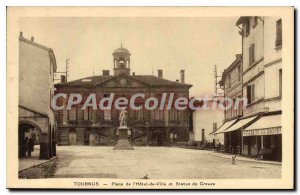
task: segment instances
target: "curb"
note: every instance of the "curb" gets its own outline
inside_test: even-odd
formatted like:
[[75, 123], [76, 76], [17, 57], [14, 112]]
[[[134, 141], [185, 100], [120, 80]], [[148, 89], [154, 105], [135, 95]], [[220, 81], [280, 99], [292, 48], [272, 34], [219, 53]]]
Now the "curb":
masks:
[[[248, 159], [250, 160], [246, 159], [240, 159], [239, 160], [238, 155], [236, 161], [240, 161], [249, 162], [257, 163], [268, 164], [277, 165], [281, 166], [283, 164], [280, 162], [276, 162], [266, 161], [256, 160]], [[224, 156], [212, 153], [208, 153], [208, 154], [218, 157], [227, 159], [231, 159], [231, 157]]]
[[24, 169], [23, 170], [19, 170], [18, 173], [22, 172], [29, 169], [36, 167], [49, 162], [55, 160], [53, 159], [58, 159], [58, 156], [54, 156], [56, 157], [53, 157], [50, 159], [46, 161], [32, 166]]

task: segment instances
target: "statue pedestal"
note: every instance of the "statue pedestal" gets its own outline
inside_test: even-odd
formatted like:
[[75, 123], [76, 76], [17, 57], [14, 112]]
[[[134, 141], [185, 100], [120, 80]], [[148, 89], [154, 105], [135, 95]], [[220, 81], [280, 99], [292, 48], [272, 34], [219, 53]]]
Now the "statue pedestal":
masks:
[[119, 139], [117, 143], [113, 149], [114, 150], [134, 150], [133, 146], [129, 143], [128, 136], [128, 128], [126, 127], [119, 127]]

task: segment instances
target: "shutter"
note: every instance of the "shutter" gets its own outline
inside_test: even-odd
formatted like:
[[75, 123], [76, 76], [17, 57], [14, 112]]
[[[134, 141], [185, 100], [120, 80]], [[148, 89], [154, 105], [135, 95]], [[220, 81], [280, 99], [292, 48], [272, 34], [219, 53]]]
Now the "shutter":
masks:
[[251, 95], [252, 93], [252, 98], [251, 96], [252, 101], [255, 101], [256, 97], [255, 99], [255, 85], [252, 85], [251, 90], [252, 90]]
[[90, 113], [88, 111], [89, 107], [86, 107], [86, 109], [84, 109], [83, 113], [84, 111], [84, 119], [86, 122], [89, 118], [88, 114]]
[[251, 86], [249, 86], [251, 85], [247, 86], [247, 96], [248, 104], [252, 103], [251, 102]]
[[252, 57], [251, 59], [252, 53], [251, 55], [252, 51], [251, 47], [252, 47], [251, 45], [249, 48], [249, 66], [253, 65], [252, 64]]
[[76, 120], [76, 107], [75, 106], [73, 107], [69, 110], [69, 120], [74, 121]]
[[252, 44], [252, 65], [255, 61], [255, 44]]
[[276, 39], [275, 46], [279, 46], [282, 45], [282, 21], [281, 19], [277, 21], [276, 24]]

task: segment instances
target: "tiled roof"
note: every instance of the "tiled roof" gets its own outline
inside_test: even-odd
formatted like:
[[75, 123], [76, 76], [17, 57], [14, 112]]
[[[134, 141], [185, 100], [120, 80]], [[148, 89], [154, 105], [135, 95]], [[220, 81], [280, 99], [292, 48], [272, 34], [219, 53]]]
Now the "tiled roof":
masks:
[[[182, 83], [161, 78], [151, 75], [132, 75], [128, 76], [124, 76], [130, 79], [135, 80], [150, 86], [177, 86], [188, 87], [188, 88], [192, 87], [192, 85], [184, 83]], [[121, 76], [104, 76], [100, 75], [102, 76], [96, 76], [88, 77], [72, 81], [65, 83], [59, 83], [54, 86], [95, 86], [109, 80], [113, 80], [118, 77], [123, 77]]]

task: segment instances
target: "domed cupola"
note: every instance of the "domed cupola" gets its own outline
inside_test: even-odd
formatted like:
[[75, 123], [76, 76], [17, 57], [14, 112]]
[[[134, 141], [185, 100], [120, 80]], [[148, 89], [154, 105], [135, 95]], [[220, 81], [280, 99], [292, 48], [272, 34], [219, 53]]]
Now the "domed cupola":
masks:
[[122, 47], [122, 43], [121, 46], [121, 47], [116, 49], [113, 53], [112, 55], [113, 55], [114, 73], [115, 76], [124, 75], [130, 75], [130, 57], [131, 55], [128, 49]]

